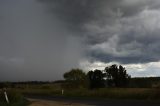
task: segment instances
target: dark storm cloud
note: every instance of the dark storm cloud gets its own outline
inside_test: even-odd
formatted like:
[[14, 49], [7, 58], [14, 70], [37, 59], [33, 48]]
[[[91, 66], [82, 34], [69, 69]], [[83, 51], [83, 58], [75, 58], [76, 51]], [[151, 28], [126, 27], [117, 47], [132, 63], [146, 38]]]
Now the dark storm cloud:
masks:
[[[140, 64], [145, 63], [156, 62], [160, 60], [160, 44], [159, 42], [160, 38], [159, 34], [160, 26], [160, 11], [159, 13], [160, 2], [157, 0], [80, 0], [70, 0], [68, 1], [63, 0], [59, 1], [53, 1], [48, 3], [53, 8], [49, 8], [51, 13], [55, 15], [56, 10], [56, 15], [60, 20], [65, 22], [69, 27], [70, 30], [75, 30], [78, 32], [73, 36], [80, 36], [84, 40], [85, 44], [86, 51], [84, 51], [87, 59], [91, 62], [99, 61], [107, 63], [112, 62], [119, 62], [125, 64]], [[149, 76], [151, 72], [148, 69], [146, 73], [144, 72], [141, 73], [145, 75], [148, 74]], [[139, 73], [135, 76], [144, 76], [142, 75], [138, 75]]]
[[[61, 19], [62, 22], [63, 20], [65, 24], [66, 22], [67, 27], [69, 27], [73, 29], [71, 30], [78, 28], [80, 28], [81, 24], [85, 23], [89, 19], [92, 17], [92, 11], [94, 11], [96, 4], [95, 5], [94, 0], [93, 1], [89, 0], [38, 0], [39, 2], [46, 3], [47, 5], [47, 10], [46, 10], [47, 12], [52, 14], [53, 13], [57, 18]], [[74, 27], [75, 26], [77, 27]]]
[[81, 47], [83, 46], [80, 42], [80, 38], [74, 36], [76, 31], [70, 31], [66, 26], [66, 24], [53, 15], [51, 15], [46, 12], [45, 5], [38, 2], [34, 0], [21, 0], [11, 1], [13, 0], [6, 1], [6, 0], [2, 2], [4, 3], [0, 3], [0, 14], [3, 18], [0, 22], [0, 71], [1, 75], [0, 76], [0, 80], [18, 81], [19, 80], [51, 80], [62, 79], [63, 73], [71, 69], [71, 68], [78, 67], [79, 60], [83, 54]]
[[[89, 53], [88, 55], [90, 55], [97, 60], [105, 62], [109, 62], [116, 61], [118, 62], [127, 64], [132, 63], [145, 63], [149, 62], [158, 61], [160, 60], [159, 49], [160, 45], [159, 40], [160, 42], [159, 29], [160, 29], [159, 25], [160, 17], [159, 18], [160, 13], [157, 5], [154, 9], [154, 5], [160, 3], [157, 1], [152, 0], [152, 4], [150, 0], [146, 1], [140, 5], [138, 1], [133, 5], [134, 9], [131, 9], [131, 7], [126, 7], [127, 4], [123, 5], [121, 4], [125, 2], [121, 2], [117, 7], [117, 11], [116, 11], [110, 7], [110, 10], [114, 13], [110, 16], [101, 15], [98, 20], [93, 20], [89, 23], [85, 23], [88, 29], [89, 36], [87, 40], [87, 41], [91, 42]], [[118, 16], [114, 16], [115, 13]], [[111, 23], [108, 22], [109, 19]], [[110, 17], [113, 17], [111, 20]], [[107, 23], [102, 23], [105, 22]]]
[[[130, 63], [146, 63], [160, 60], [160, 42], [159, 44], [160, 36], [159, 37], [160, 29], [160, 4], [159, 0], [15, 0], [17, 1], [9, 0], [1, 0], [0, 3], [0, 53], [0, 67], [2, 75], [1, 79], [4, 80], [52, 80], [62, 78], [63, 73], [72, 68], [79, 66], [79, 61], [84, 58], [91, 61], [112, 62], [114, 61], [127, 64]], [[19, 76], [16, 76], [18, 72]]]
[[[104, 7], [111, 7], [111, 6], [115, 7], [121, 0], [117, 1], [118, 0], [99, 0], [36, 0], [42, 3], [44, 3], [48, 6], [45, 8], [49, 8], [46, 11], [52, 14], [52, 13], [62, 21], [68, 25], [68, 27], [74, 28], [80, 30], [86, 30], [83, 27], [84, 23], [86, 23], [93, 19], [95, 19], [99, 18], [100, 15], [103, 14], [103, 11], [101, 11], [103, 8]], [[101, 8], [102, 6], [102, 9]]]
[[159, 13], [160, 2], [157, 0], [99, 0], [62, 0], [58, 1], [54, 0], [52, 2], [48, 1], [51, 7], [50, 9], [53, 14], [56, 10], [56, 15], [62, 20], [70, 25], [70, 24], [79, 31], [75, 36], [81, 35], [86, 43], [87, 47], [88, 47], [86, 52], [87, 56], [94, 58], [97, 60], [105, 62], [110, 62], [115, 61], [127, 64], [128, 63], [143, 63], [155, 61], [160, 61], [160, 50], [158, 49], [160, 45], [159, 41], [160, 39], [159, 33], [160, 25], [159, 20], [160, 22], [160, 11]]

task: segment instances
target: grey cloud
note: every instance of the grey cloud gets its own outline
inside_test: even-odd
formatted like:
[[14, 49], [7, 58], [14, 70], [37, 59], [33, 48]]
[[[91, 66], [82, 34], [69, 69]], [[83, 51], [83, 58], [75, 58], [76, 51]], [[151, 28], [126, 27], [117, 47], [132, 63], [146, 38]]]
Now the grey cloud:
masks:
[[37, 0], [40, 1], [43, 3], [46, 3], [47, 6], [46, 11], [48, 11], [48, 13], [50, 13], [54, 15], [60, 19], [61, 19], [62, 22], [63, 20], [65, 24], [66, 22], [67, 27], [71, 27], [70, 28], [75, 30], [76, 28], [80, 28], [81, 24], [86, 23], [88, 19], [92, 18], [92, 13], [96, 7], [98, 5], [95, 3], [100, 3], [95, 1], [97, 0], [43, 0], [45, 1], [41, 0]]
[[[97, 20], [102, 15], [106, 15], [111, 14], [114, 12], [110, 11], [110, 6], [113, 9], [117, 9], [116, 5], [122, 1], [122, 0], [88, 0], [36, 0], [42, 3], [46, 4], [46, 12], [47, 10], [49, 14], [50, 13], [54, 15], [66, 23], [68, 27], [69, 27], [73, 30], [72, 31], [76, 29], [81, 31], [85, 31], [85, 28], [83, 28], [84, 24], [89, 22], [94, 19]], [[102, 9], [107, 9], [108, 12], [105, 12], [107, 11]]]
[[0, 4], [0, 14], [4, 17], [0, 25], [0, 51], [1, 49], [0, 55], [1, 59], [0, 60], [0, 80], [5, 81], [3, 80], [15, 81], [22, 80], [20, 81], [31, 80], [51, 80], [62, 79], [63, 73], [71, 69], [71, 68], [78, 67], [79, 60], [83, 55], [81, 47], [84, 45], [80, 44], [80, 38], [72, 36], [75, 35], [75, 31], [69, 30], [65, 23], [55, 16], [50, 14], [46, 13], [45, 5], [33, 0], [28, 1], [24, 0], [16, 0], [15, 2], [11, 1], [4, 1], [3, 4]]
[[[119, 61], [118, 62], [127, 64], [132, 63], [145, 63], [155, 61], [159, 61], [160, 59], [159, 53], [160, 53], [159, 49], [158, 49], [160, 44], [159, 41], [160, 40], [159, 31], [160, 27], [159, 26], [159, 18], [158, 18], [160, 13], [158, 9], [157, 8], [152, 5], [154, 5], [160, 3], [157, 1], [152, 1], [152, 4], [150, 0], [145, 1], [145, 0], [141, 3], [139, 4], [138, 5], [139, 1], [132, 6], [136, 9], [129, 9], [131, 8], [126, 6], [127, 4], [121, 5], [125, 2], [121, 2], [121, 4], [117, 5], [117, 11], [113, 11], [111, 12], [115, 12], [116, 16], [111, 19], [112, 16], [107, 16], [103, 15], [97, 20], [93, 20], [86, 24], [88, 31], [88, 35], [92, 38], [87, 38], [89, 39], [85, 40], [91, 42], [91, 47], [88, 54], [89, 55], [97, 60], [105, 62]], [[112, 42], [108, 41], [113, 38], [115, 37], [113, 36], [117, 36], [117, 40], [115, 39], [114, 38]], [[111, 23], [106, 22], [109, 20]], [[130, 14], [127, 13], [132, 13]], [[127, 15], [124, 14], [129, 14]], [[111, 9], [112, 10], [112, 6]]]
[[[160, 14], [159, 10], [160, 4], [159, 0], [34, 0], [30, 1], [22, 0], [17, 0], [13, 2], [12, 0], [0, 0], [0, 7], [0, 29], [0, 67], [2, 75], [1, 80], [16, 80], [20, 79], [25, 80], [53, 80], [62, 78], [62, 74], [72, 68], [79, 66], [79, 61], [84, 58], [93, 61], [98, 60], [96, 61], [110, 62], [115, 61], [126, 64], [131, 63], [146, 63], [160, 60], [160, 49], [159, 51], [160, 44], [159, 42], [160, 38], [159, 34], [160, 24]], [[19, 73], [19, 78], [13, 73]]]

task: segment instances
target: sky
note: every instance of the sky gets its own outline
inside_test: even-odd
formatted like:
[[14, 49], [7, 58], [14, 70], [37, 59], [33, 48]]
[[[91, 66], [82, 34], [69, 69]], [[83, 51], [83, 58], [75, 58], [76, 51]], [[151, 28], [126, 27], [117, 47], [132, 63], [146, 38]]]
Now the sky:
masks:
[[96, 69], [102, 69], [113, 64], [122, 64], [126, 69], [129, 74], [133, 77], [147, 77], [160, 76], [160, 9], [160, 0], [0, 0], [0, 81], [41, 81], [51, 81], [61, 79], [63, 79], [63, 74], [73, 68], [81, 68], [86, 72]]

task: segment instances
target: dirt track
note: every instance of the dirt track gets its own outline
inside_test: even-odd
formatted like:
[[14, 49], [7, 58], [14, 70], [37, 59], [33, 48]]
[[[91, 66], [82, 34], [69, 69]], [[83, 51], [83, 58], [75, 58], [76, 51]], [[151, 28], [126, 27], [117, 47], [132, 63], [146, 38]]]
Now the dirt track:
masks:
[[99, 99], [91, 99], [93, 98], [89, 99], [82, 98], [70, 97], [71, 98], [67, 97], [51, 96], [31, 96], [29, 97], [28, 95], [28, 97], [32, 104], [28, 106], [160, 106], [160, 101], [156, 101], [142, 100], [115, 100]]
[[[60, 101], [42, 100], [42, 99], [29, 99], [29, 101], [31, 101], [31, 104], [29, 106], [91, 106], [91, 105], [80, 104], [80, 103], [71, 103], [71, 102], [60, 102]], [[93, 106], [93, 105], [92, 106]]]

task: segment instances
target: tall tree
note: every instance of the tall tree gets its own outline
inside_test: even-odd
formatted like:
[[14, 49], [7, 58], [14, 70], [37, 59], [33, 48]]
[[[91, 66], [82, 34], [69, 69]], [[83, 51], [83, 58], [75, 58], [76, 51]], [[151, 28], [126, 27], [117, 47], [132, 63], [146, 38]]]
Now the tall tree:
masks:
[[97, 69], [93, 71], [89, 71], [88, 74], [87, 73], [90, 83], [90, 88], [100, 88], [105, 86], [104, 81], [104, 74], [101, 70], [97, 70]]
[[87, 78], [85, 72], [82, 71], [84, 70], [78, 69], [73, 69], [68, 72], [64, 73], [63, 78], [64, 76], [64, 79], [70, 84], [68, 85], [74, 87], [83, 86], [83, 87], [87, 86], [87, 80], [86, 82]]
[[109, 67], [107, 67], [105, 68], [107, 79], [108, 85], [110, 86], [123, 87], [127, 86], [128, 83], [130, 78], [130, 75], [127, 74], [126, 69], [122, 66], [120, 64], [119, 68], [116, 64], [113, 65]]
[[69, 81], [76, 81], [81, 80], [85, 80], [86, 76], [86, 74], [82, 71], [84, 70], [78, 69], [72, 69], [71, 71], [64, 73], [64, 78]]

